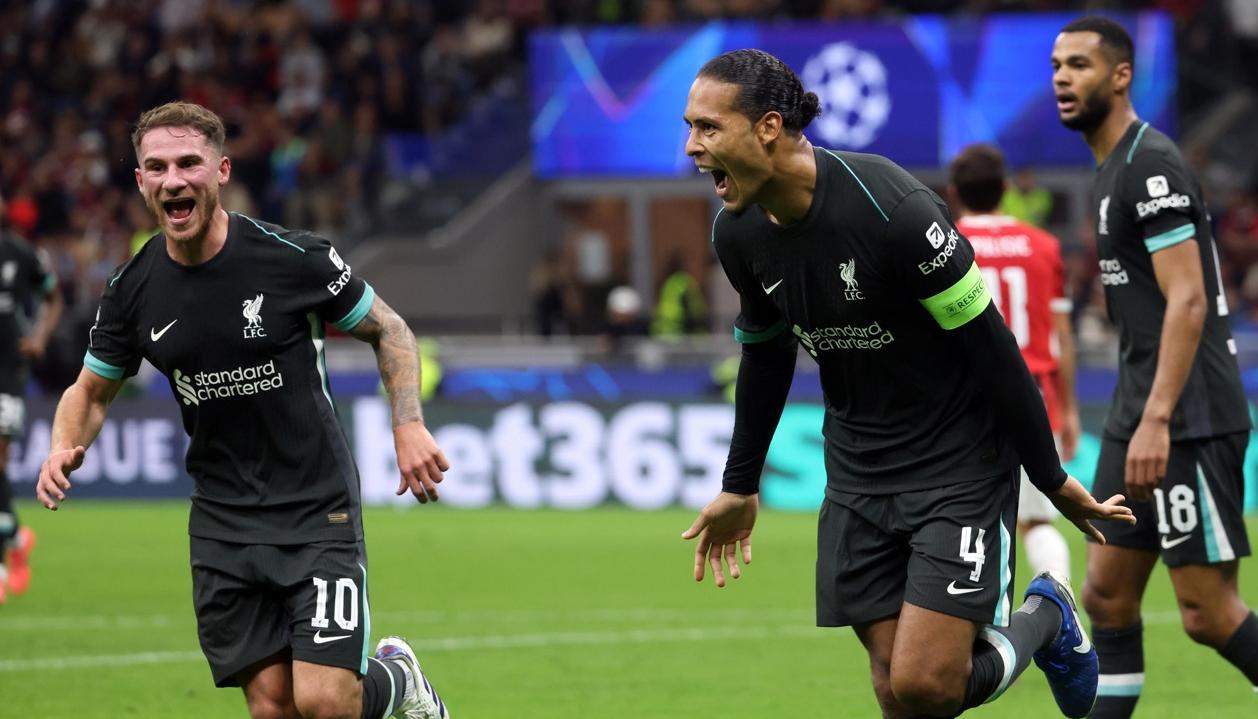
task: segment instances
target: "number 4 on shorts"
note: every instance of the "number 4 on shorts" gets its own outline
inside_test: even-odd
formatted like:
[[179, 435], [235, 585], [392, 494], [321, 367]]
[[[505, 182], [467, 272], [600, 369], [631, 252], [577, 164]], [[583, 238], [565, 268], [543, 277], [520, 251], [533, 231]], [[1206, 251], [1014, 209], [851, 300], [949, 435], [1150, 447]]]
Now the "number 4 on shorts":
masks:
[[977, 535], [971, 550], [971, 540], [974, 536], [975, 528], [966, 526], [961, 528], [960, 557], [964, 562], [975, 564], [974, 568], [969, 577], [970, 581], [977, 582], [981, 579], [981, 573], [985, 559], [985, 553], [983, 541], [985, 534], [985, 530], [977, 527]]

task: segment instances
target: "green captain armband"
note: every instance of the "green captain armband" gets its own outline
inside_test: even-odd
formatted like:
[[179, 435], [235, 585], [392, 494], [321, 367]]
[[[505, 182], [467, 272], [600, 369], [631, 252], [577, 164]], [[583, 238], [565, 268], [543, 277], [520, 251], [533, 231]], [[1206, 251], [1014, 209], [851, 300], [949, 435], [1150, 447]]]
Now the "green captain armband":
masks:
[[972, 263], [971, 267], [963, 277], [949, 288], [935, 295], [919, 301], [943, 329], [951, 330], [962, 326], [983, 312], [991, 302], [991, 295], [984, 282], [980, 271], [976, 263]]

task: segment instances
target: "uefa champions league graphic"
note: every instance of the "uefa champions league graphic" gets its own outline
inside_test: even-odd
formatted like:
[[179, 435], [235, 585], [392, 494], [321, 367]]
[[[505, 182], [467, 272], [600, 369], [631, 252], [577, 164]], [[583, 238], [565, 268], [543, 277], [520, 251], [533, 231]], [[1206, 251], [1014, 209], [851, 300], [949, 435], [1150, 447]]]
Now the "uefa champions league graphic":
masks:
[[828, 45], [806, 62], [800, 79], [807, 90], [817, 93], [821, 103], [822, 115], [814, 121], [814, 130], [821, 138], [835, 147], [861, 150], [876, 139], [879, 131], [886, 123], [892, 107], [891, 98], [887, 88], [887, 70], [875, 54], [861, 50], [850, 43], [841, 42]]

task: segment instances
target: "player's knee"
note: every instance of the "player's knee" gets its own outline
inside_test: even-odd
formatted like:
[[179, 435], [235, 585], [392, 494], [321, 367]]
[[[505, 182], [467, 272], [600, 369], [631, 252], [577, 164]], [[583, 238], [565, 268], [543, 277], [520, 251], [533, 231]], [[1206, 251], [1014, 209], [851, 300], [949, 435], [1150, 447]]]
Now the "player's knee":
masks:
[[1138, 601], [1133, 601], [1123, 593], [1112, 591], [1101, 582], [1092, 581], [1090, 576], [1082, 590], [1082, 604], [1087, 614], [1094, 624], [1105, 627], [1118, 627], [1127, 626], [1140, 622], [1140, 607]]
[[893, 673], [890, 681], [892, 693], [899, 704], [912, 713], [939, 716], [950, 715], [958, 710], [964, 698], [964, 683], [952, 680], [953, 678], [940, 673], [931, 672]]
[[361, 689], [359, 684], [357, 691], [345, 691], [338, 687], [332, 686], [312, 688], [296, 696], [297, 708], [302, 719], [360, 719], [361, 711]]
[[1210, 607], [1191, 601], [1180, 601], [1180, 607], [1181, 619], [1185, 632], [1194, 642], [1215, 648], [1220, 648], [1225, 645], [1230, 637], [1228, 629], [1221, 620], [1221, 613], [1210, 611]]
[[248, 708], [251, 719], [301, 719], [296, 707], [290, 702], [270, 697], [258, 696], [248, 698]]

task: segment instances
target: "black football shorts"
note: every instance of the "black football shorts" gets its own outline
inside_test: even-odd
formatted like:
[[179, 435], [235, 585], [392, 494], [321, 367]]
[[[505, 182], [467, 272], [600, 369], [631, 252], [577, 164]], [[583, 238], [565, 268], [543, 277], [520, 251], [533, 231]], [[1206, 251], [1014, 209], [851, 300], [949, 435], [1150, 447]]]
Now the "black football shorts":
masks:
[[259, 661], [282, 652], [289, 659], [349, 669], [361, 675], [366, 671], [371, 622], [367, 595], [365, 551], [362, 544], [330, 541], [288, 546], [232, 543], [191, 536], [190, 549], [194, 601], [201, 647], [210, 665], [217, 687], [239, 686], [238, 673]]
[[[1172, 442], [1168, 458], [1167, 475], [1149, 502], [1127, 501], [1138, 521], [1135, 526], [1117, 522], [1095, 522], [1109, 545], [1158, 552], [1167, 566], [1202, 565], [1231, 561], [1251, 554], [1244, 519], [1244, 457], [1249, 437], [1247, 431], [1209, 438]], [[1125, 487], [1125, 466], [1128, 442], [1105, 436], [1102, 442], [1092, 494], [1102, 501], [1115, 494], [1128, 494]]]
[[966, 482], [946, 487], [884, 495], [867, 495], [837, 492], [823, 502], [819, 518], [816, 575], [817, 626], [843, 626], [860, 624], [898, 615], [904, 602], [979, 623], [1006, 626], [1010, 617], [1015, 560], [1014, 536], [1018, 508], [1019, 473], [1011, 472], [1000, 477]]

